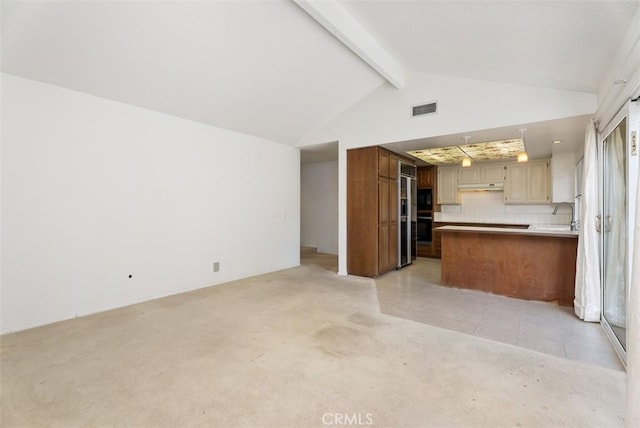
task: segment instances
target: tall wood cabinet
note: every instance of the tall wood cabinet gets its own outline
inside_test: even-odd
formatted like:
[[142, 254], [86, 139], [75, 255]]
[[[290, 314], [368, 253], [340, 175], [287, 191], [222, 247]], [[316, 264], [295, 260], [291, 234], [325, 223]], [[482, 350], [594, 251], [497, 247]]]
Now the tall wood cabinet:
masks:
[[379, 147], [370, 147], [366, 148], [347, 150], [347, 270], [349, 274], [370, 277], [376, 277], [396, 268], [398, 261], [398, 155]]

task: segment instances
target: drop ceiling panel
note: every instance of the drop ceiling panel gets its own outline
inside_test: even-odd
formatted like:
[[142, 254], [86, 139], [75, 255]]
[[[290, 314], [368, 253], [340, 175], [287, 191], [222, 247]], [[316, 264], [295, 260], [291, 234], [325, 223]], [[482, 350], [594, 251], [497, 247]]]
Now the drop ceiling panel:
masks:
[[525, 151], [525, 146], [522, 139], [512, 139], [469, 144], [458, 146], [452, 146], [411, 151], [406, 153], [430, 164], [437, 165], [459, 163], [466, 157], [470, 157], [474, 161], [483, 161], [507, 159], [515, 159], [519, 153]]
[[471, 158], [476, 161], [494, 160], [516, 158], [519, 153], [524, 151], [525, 147], [522, 139], [513, 139], [511, 140], [505, 140], [472, 144], [464, 145], [460, 147]]

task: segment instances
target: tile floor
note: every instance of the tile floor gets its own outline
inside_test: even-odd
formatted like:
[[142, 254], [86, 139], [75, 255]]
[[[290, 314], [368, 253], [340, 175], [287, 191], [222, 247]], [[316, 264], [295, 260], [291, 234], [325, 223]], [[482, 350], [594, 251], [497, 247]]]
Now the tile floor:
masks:
[[565, 307], [552, 303], [529, 301], [489, 294], [482, 292], [440, 286], [440, 260], [419, 258], [412, 265], [398, 271], [389, 273], [375, 280], [380, 308], [383, 313], [518, 346], [561, 357], [619, 370], [624, 369], [599, 323], [585, 323], [575, 316], [572, 307]]

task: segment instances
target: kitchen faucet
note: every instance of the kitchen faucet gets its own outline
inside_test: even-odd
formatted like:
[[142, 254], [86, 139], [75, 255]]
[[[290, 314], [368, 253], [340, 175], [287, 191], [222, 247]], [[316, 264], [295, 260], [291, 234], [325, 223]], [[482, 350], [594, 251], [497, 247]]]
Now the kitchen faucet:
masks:
[[570, 228], [573, 232], [577, 230], [577, 223], [574, 218], [574, 205], [573, 203], [565, 202], [561, 202], [557, 204], [556, 204], [554, 209], [552, 213], [554, 215], [556, 215], [559, 207], [559, 205], [564, 204], [569, 205], [571, 209], [571, 217]]

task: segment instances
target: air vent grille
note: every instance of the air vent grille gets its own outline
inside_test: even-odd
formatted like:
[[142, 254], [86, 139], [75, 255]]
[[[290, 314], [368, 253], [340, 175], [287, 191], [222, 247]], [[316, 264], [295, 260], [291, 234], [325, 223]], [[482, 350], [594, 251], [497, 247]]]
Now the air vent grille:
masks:
[[437, 102], [432, 102], [434, 103], [430, 103], [422, 105], [412, 107], [412, 116], [416, 116], [434, 113], [438, 112], [437, 111]]

